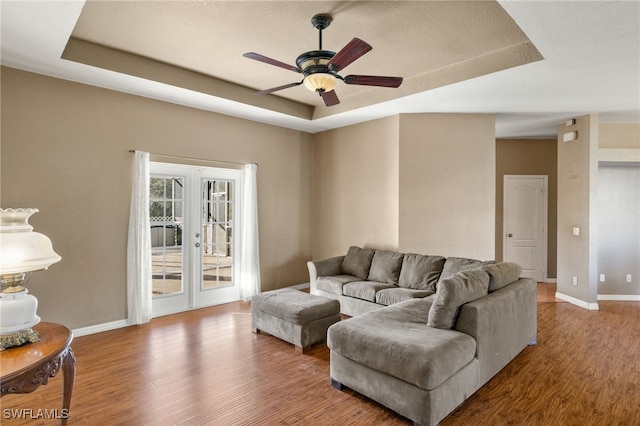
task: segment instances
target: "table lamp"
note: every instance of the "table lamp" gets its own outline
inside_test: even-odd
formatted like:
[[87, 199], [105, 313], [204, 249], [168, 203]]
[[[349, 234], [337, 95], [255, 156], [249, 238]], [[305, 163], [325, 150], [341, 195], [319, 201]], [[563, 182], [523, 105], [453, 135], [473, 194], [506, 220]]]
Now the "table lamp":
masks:
[[21, 284], [26, 284], [30, 278], [33, 271], [46, 269], [52, 264], [61, 260], [60, 256], [53, 251], [52, 244], [49, 238], [41, 233], [33, 232], [33, 228], [28, 222], [29, 217], [38, 211], [38, 209], [0, 209], [0, 283], [2, 290], [0, 294], [0, 351], [27, 343], [39, 341], [39, 335], [31, 328], [40, 322], [40, 318], [36, 313], [38, 300]]

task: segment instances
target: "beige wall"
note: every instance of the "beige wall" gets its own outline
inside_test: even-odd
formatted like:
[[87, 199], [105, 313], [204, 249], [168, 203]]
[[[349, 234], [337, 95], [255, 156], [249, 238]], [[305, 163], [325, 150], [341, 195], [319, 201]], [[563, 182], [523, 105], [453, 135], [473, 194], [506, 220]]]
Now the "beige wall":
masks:
[[600, 123], [598, 128], [599, 134], [599, 148], [616, 149], [640, 149], [640, 123]]
[[557, 258], [556, 242], [557, 234], [557, 139], [497, 139], [496, 144], [496, 230], [495, 238], [496, 248], [496, 260], [503, 260], [503, 219], [504, 175], [548, 175], [548, 225], [547, 234], [548, 238], [547, 251], [547, 278], [556, 278]]
[[[640, 294], [638, 257], [640, 250], [640, 226], [638, 222], [638, 163], [640, 143], [640, 123], [600, 124], [596, 113], [587, 116], [577, 117], [574, 125], [559, 124], [558, 130], [558, 292], [560, 297], [590, 309], [598, 309], [597, 300], [602, 297], [609, 297], [636, 300]], [[563, 143], [563, 133], [571, 131], [578, 131], [578, 140]], [[580, 227], [582, 235], [576, 236], [571, 234], [572, 227]], [[631, 274], [633, 278], [631, 284], [626, 282], [626, 274]], [[607, 279], [604, 283], [599, 282], [600, 274], [604, 274]], [[572, 277], [578, 277], [578, 285], [572, 285]]]
[[400, 117], [400, 250], [407, 252], [488, 259], [493, 259], [495, 255], [495, 119], [493, 115], [449, 114], [407, 114]]
[[[565, 122], [558, 126], [558, 211], [557, 248], [559, 258], [557, 268], [557, 292], [583, 303], [586, 308], [597, 309], [597, 241], [595, 220], [597, 201], [598, 115], [592, 115], [577, 117], [574, 125], [566, 126]], [[578, 131], [577, 139], [566, 143], [563, 139], [563, 134]], [[575, 236], [572, 232], [573, 227], [580, 227], [580, 236]], [[577, 285], [573, 285], [573, 277], [577, 277]]]
[[313, 257], [317, 259], [344, 254], [350, 245], [432, 254], [492, 259], [494, 255], [495, 191], [495, 146], [494, 117], [486, 115], [412, 114], [372, 121], [315, 135], [313, 147]]
[[267, 125], [29, 73], [9, 68], [2, 68], [1, 207], [36, 207], [41, 210], [31, 220], [36, 230], [48, 235], [63, 260], [46, 271], [35, 273], [28, 287], [40, 300], [39, 315], [46, 321], [60, 322], [75, 328], [126, 319], [126, 244], [133, 159], [130, 149], [146, 150], [152, 153], [239, 163], [258, 162], [258, 198], [260, 230], [261, 276], [264, 291], [309, 281], [305, 263], [311, 256], [311, 136], [305, 133]]
[[354, 245], [393, 250], [398, 250], [398, 117], [396, 116], [328, 131], [314, 135], [313, 152], [313, 258], [318, 259], [345, 254], [349, 246]]
[[[261, 275], [264, 291], [308, 281], [305, 260], [343, 254], [350, 245], [487, 259], [497, 257], [501, 188], [496, 182], [503, 173], [542, 173], [549, 147], [533, 149], [526, 141], [506, 149], [495, 141], [493, 115], [407, 114], [373, 121], [313, 135], [33, 74], [2, 67], [1, 103], [0, 198], [1, 207], [38, 207], [41, 211], [30, 220], [37, 230], [49, 235], [63, 260], [45, 272], [35, 273], [29, 288], [40, 300], [39, 313], [45, 321], [61, 322], [75, 328], [126, 319], [126, 242], [133, 156], [129, 149], [142, 149], [153, 153], [239, 163], [258, 162]], [[591, 279], [587, 233], [577, 239], [567, 234], [576, 223], [586, 232], [591, 215], [589, 185], [595, 160], [592, 144], [598, 142], [597, 116], [578, 119], [582, 136], [588, 135], [588, 145], [565, 144], [558, 148], [558, 199], [565, 199], [564, 207], [558, 206], [558, 264], [558, 290], [581, 300], [593, 300], [590, 290], [581, 287]], [[631, 125], [599, 125], [601, 148], [638, 148], [639, 124]], [[572, 275], [580, 276], [578, 289], [567, 285]]]

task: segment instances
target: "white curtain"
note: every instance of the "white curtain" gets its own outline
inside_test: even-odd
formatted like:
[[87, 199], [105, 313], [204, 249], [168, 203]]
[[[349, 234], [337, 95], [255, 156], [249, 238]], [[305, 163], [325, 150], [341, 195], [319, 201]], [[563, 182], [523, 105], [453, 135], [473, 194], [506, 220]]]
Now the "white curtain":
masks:
[[244, 170], [244, 178], [243, 205], [244, 213], [242, 217], [241, 232], [241, 249], [239, 266], [240, 290], [240, 297], [246, 301], [250, 300], [253, 295], [260, 292], [260, 273], [259, 250], [258, 224], [257, 201], [257, 164], [246, 164]]
[[152, 304], [151, 285], [152, 281], [151, 266], [151, 246], [149, 208], [149, 184], [150, 180], [149, 163], [149, 153], [135, 150], [134, 179], [130, 209], [127, 257], [127, 274], [128, 320], [129, 324], [140, 324], [148, 322], [152, 315]]

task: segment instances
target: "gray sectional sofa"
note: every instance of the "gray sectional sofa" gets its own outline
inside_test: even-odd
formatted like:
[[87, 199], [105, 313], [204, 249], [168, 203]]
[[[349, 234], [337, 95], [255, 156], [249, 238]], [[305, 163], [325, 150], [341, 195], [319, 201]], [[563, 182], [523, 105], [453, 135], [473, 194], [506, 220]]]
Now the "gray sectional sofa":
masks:
[[536, 303], [536, 283], [533, 279], [520, 277], [521, 267], [512, 263], [485, 262], [472, 259], [429, 256], [370, 250], [352, 247], [345, 256], [309, 263], [312, 293], [338, 299], [343, 307], [342, 312], [353, 317], [334, 324], [328, 329], [327, 344], [330, 350], [330, 372], [332, 384], [339, 389], [346, 386], [372, 399], [421, 425], [436, 425], [503, 368], [528, 345], [535, 343], [537, 326]]
[[409, 299], [428, 297], [436, 293], [437, 282], [459, 271], [477, 268], [495, 262], [455, 257], [446, 258], [441, 256], [368, 249], [352, 246], [345, 255], [317, 261], [308, 262], [311, 293], [340, 301], [341, 311], [344, 315], [354, 316]]

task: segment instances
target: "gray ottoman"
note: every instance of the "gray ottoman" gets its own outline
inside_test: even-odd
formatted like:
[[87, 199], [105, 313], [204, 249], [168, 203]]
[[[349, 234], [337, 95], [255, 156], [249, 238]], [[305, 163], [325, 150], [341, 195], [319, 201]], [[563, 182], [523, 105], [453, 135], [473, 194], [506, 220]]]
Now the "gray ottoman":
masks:
[[328, 327], [340, 320], [340, 306], [338, 301], [292, 289], [281, 289], [255, 295], [252, 299], [252, 331], [258, 334], [262, 331], [277, 337], [294, 345], [297, 351], [302, 353], [313, 345], [325, 341]]

